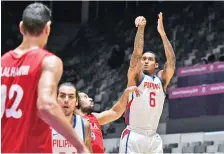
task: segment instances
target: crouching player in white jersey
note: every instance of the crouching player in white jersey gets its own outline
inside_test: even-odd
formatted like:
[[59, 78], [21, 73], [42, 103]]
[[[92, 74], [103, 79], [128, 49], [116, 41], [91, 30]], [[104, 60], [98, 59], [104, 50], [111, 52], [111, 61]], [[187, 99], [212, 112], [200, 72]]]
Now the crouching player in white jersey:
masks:
[[129, 101], [127, 105], [126, 114], [126, 120], [127, 128], [123, 132], [121, 137], [120, 146], [120, 153], [163, 153], [162, 141], [159, 135], [156, 133], [162, 111], [165, 98], [165, 94], [168, 84], [174, 73], [175, 69], [175, 55], [172, 47], [167, 37], [163, 27], [162, 14], [160, 12], [159, 16], [157, 29], [162, 39], [165, 51], [167, 61], [163, 69], [157, 74], [155, 74], [155, 69], [158, 68], [158, 63], [156, 55], [152, 52], [145, 52], [143, 55], [144, 37], [144, 30], [146, 23], [145, 18], [141, 16], [136, 18], [135, 23], [138, 28], [134, 44], [134, 50], [131, 58], [130, 65], [128, 73], [128, 86], [132, 86], [137, 85], [139, 89], [142, 93], [140, 97], [136, 97], [134, 93], [130, 94]]
[[[76, 114], [76, 108], [78, 104], [78, 98], [79, 96], [74, 84], [73, 84], [69, 82], [65, 82], [60, 85], [58, 89], [58, 93], [57, 100], [58, 103], [61, 107], [67, 119], [70, 123], [74, 130], [78, 135], [80, 139], [84, 143], [91, 153], [92, 153], [91, 139], [90, 125], [88, 121], [84, 120], [81, 116]], [[52, 130], [52, 140], [53, 153], [76, 153], [76, 149], [61, 135], [54, 130]]]

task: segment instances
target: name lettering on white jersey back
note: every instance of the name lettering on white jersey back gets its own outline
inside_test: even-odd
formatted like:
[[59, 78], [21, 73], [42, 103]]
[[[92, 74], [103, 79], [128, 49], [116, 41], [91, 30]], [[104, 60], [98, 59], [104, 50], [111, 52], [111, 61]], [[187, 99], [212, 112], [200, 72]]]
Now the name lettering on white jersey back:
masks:
[[24, 76], [29, 74], [30, 66], [26, 65], [22, 65], [24, 66], [16, 67], [7, 67], [1, 68], [1, 77], [13, 77], [20, 76]]

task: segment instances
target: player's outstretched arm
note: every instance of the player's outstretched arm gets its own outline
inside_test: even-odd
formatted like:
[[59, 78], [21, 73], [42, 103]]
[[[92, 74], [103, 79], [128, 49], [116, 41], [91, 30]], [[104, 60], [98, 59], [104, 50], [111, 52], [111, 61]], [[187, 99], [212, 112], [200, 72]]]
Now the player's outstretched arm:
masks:
[[121, 117], [125, 110], [127, 102], [128, 102], [129, 93], [131, 92], [135, 92], [137, 97], [141, 94], [141, 91], [136, 87], [138, 86], [130, 86], [132, 87], [128, 87], [124, 92], [116, 104], [109, 110], [102, 112], [98, 114], [95, 114], [98, 121], [100, 125], [103, 125], [109, 123], [118, 119]]
[[161, 77], [164, 83], [164, 90], [166, 90], [167, 86], [169, 83], [173, 75], [175, 70], [176, 60], [176, 59], [173, 48], [166, 35], [163, 24], [163, 17], [161, 11], [159, 15], [159, 16], [157, 29], [160, 34], [160, 35], [162, 39], [165, 51], [165, 53], [167, 61], [165, 64], [163, 69], [159, 74]]
[[92, 153], [92, 149], [91, 138], [91, 130], [90, 123], [86, 120], [84, 120], [85, 134], [85, 144], [88, 149], [90, 152], [91, 153]]
[[38, 108], [40, 114], [40, 118], [46, 122], [48, 124], [54, 129], [62, 135], [77, 149], [79, 153], [84, 153], [88, 152], [84, 145], [80, 140], [77, 135], [73, 130], [70, 124], [68, 123], [64, 114], [59, 106], [56, 101], [57, 89], [58, 83], [61, 77], [63, 70], [63, 66], [62, 62], [58, 57], [54, 56], [49, 56], [44, 59], [42, 65], [42, 70], [40, 78], [38, 85], [38, 93], [37, 110]]
[[144, 44], [144, 31], [146, 23], [146, 19], [142, 16], [140, 16], [135, 19], [135, 24], [137, 28], [138, 26], [137, 32], [135, 38], [134, 45], [134, 49], [133, 53], [131, 57], [128, 73], [128, 86], [132, 86], [136, 84], [136, 78], [137, 78], [143, 74], [140, 74], [141, 71], [140, 66], [140, 60], [142, 56], [143, 52]]

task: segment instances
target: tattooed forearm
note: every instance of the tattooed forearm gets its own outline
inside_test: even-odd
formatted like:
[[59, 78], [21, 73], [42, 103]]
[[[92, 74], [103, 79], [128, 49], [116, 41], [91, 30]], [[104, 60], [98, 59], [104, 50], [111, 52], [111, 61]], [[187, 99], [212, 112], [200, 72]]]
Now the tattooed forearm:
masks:
[[130, 67], [132, 68], [136, 67], [138, 63], [141, 58], [141, 55], [137, 55], [133, 54], [130, 61]]
[[166, 68], [168, 67], [174, 69], [175, 69], [176, 61], [176, 59], [172, 46], [169, 41], [166, 35], [161, 35], [165, 51], [166, 59], [167, 59], [167, 63], [165, 64]]
[[135, 51], [137, 56], [138, 55], [142, 54], [144, 46], [144, 27], [139, 27], [137, 31], [136, 38], [135, 36], [134, 49], [134, 53]]
[[143, 52], [144, 44], [144, 27], [139, 27], [137, 31], [134, 43], [134, 51], [131, 58], [130, 64], [130, 68], [132, 68], [136, 67], [138, 63], [141, 58]]

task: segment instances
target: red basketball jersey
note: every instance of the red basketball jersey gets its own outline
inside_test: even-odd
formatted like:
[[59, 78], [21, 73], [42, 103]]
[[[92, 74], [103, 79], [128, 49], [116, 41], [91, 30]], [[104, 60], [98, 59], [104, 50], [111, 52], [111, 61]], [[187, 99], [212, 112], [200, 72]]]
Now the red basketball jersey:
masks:
[[95, 116], [96, 115], [90, 114], [82, 117], [86, 119], [89, 121], [89, 122], [91, 126], [91, 139], [92, 149], [93, 153], [104, 153], [103, 137], [100, 124], [99, 123]]
[[5, 54], [1, 57], [1, 112], [1, 153], [29, 153], [33, 152], [38, 153], [48, 153], [52, 152], [52, 147], [51, 130], [49, 126], [43, 121], [38, 117], [37, 102], [38, 92], [37, 94], [38, 82], [41, 74], [42, 62], [44, 58], [53, 54], [45, 50], [41, 49], [34, 49], [29, 51], [20, 57], [14, 52], [10, 51]]

